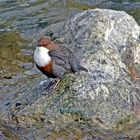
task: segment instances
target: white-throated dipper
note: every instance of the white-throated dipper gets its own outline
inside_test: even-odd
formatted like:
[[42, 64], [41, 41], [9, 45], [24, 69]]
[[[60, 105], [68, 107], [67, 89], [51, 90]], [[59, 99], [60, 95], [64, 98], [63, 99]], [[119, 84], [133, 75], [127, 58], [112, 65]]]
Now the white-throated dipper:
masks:
[[88, 72], [88, 70], [80, 65], [79, 61], [76, 58], [73, 52], [71, 51], [67, 48], [60, 45], [54, 43], [49, 37], [45, 36], [38, 41], [38, 44], [34, 53], [34, 58], [37, 68], [44, 74], [48, 77], [51, 78], [57, 78], [62, 79], [65, 74], [79, 72], [79, 71], [83, 71]]

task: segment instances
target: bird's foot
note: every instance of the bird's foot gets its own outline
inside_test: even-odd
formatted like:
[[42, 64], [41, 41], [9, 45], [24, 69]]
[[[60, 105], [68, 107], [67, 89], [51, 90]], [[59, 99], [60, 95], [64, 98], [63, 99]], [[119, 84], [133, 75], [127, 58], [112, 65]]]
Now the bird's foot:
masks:
[[40, 86], [46, 84], [44, 83], [48, 82], [48, 78], [47, 80], [44, 80], [39, 83]]
[[44, 95], [51, 94], [57, 87], [60, 81], [60, 80], [58, 77], [57, 79], [53, 80], [55, 79], [50, 79], [44, 80], [39, 83], [39, 90], [43, 96]]

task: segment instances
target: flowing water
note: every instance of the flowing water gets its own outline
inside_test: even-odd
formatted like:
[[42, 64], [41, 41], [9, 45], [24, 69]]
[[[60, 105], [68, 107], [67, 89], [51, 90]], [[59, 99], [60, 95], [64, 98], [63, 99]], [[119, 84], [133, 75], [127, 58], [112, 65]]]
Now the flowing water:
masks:
[[[77, 13], [88, 9], [99, 8], [106, 8], [119, 10], [123, 10], [127, 12], [133, 16], [140, 25], [140, 1], [138, 0], [97, 0], [99, 1], [93, 0], [19, 0], [0, 0], [0, 105], [2, 110], [6, 110], [11, 103], [10, 102], [19, 92], [26, 93], [30, 93], [30, 90], [34, 90], [34, 87], [39, 84], [42, 78], [42, 74], [39, 74], [37, 69], [35, 67], [32, 58], [34, 47], [31, 42], [34, 42], [37, 35], [40, 31], [49, 25], [53, 24], [67, 20], [72, 16]], [[8, 135], [4, 136], [7, 131], [6, 127], [1, 126], [0, 129], [1, 133], [0, 134], [0, 139], [6, 137], [13, 139], [19, 139], [8, 131]], [[34, 83], [34, 79], [36, 79]]]

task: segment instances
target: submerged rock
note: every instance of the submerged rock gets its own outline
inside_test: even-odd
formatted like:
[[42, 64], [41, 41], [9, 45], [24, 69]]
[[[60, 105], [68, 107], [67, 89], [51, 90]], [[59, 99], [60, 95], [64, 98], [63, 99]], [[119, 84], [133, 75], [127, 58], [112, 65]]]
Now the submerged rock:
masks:
[[[76, 15], [72, 18], [65, 22], [49, 26], [40, 34], [47, 34], [51, 33], [52, 38], [57, 38], [56, 42], [62, 43], [67, 47], [74, 51], [80, 60], [82, 65], [88, 69], [88, 73], [81, 72], [80, 74], [72, 75], [66, 75], [57, 88], [57, 89], [50, 94], [44, 96], [40, 91], [41, 96], [35, 96], [39, 94], [36, 87], [32, 91], [30, 88], [30, 95], [26, 96], [20, 92], [12, 103], [11, 108], [12, 116], [10, 116], [12, 122], [15, 122], [23, 126], [30, 126], [39, 125], [40, 130], [34, 130], [37, 134], [41, 131], [47, 130], [47, 132], [42, 134], [42, 139], [48, 137], [52, 130], [56, 130], [53, 132], [56, 134], [61, 130], [67, 128], [70, 124], [74, 129], [76, 124], [87, 124], [93, 127], [96, 126], [106, 129], [114, 129], [119, 130], [130, 123], [136, 122], [138, 118], [138, 115], [135, 110], [140, 103], [140, 55], [140, 29], [135, 20], [125, 12], [121, 11], [98, 9], [84, 11]], [[16, 103], [21, 104], [17, 108]], [[84, 133], [82, 135], [84, 140]], [[79, 130], [77, 130], [80, 134]]]

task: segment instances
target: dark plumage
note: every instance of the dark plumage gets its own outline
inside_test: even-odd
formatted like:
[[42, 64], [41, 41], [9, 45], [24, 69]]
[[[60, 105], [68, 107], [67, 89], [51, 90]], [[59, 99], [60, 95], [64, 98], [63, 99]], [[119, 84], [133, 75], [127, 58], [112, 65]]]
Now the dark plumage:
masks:
[[[55, 78], [55, 77], [58, 78], [62, 79], [65, 74], [79, 72], [79, 71], [83, 71], [88, 72], [88, 70], [80, 65], [80, 64], [76, 58], [72, 51], [65, 47], [63, 47], [52, 42], [49, 37], [44, 36], [44, 37], [40, 39], [38, 43], [38, 47], [43, 47], [47, 49], [48, 50], [48, 54], [46, 54], [46, 56], [49, 55], [50, 59], [51, 60], [47, 63], [41, 66], [40, 66], [36, 63], [37, 67], [41, 70], [43, 74], [47, 75], [48, 77]], [[44, 55], [43, 52], [42, 54]], [[36, 61], [36, 59], [34, 60]]]

